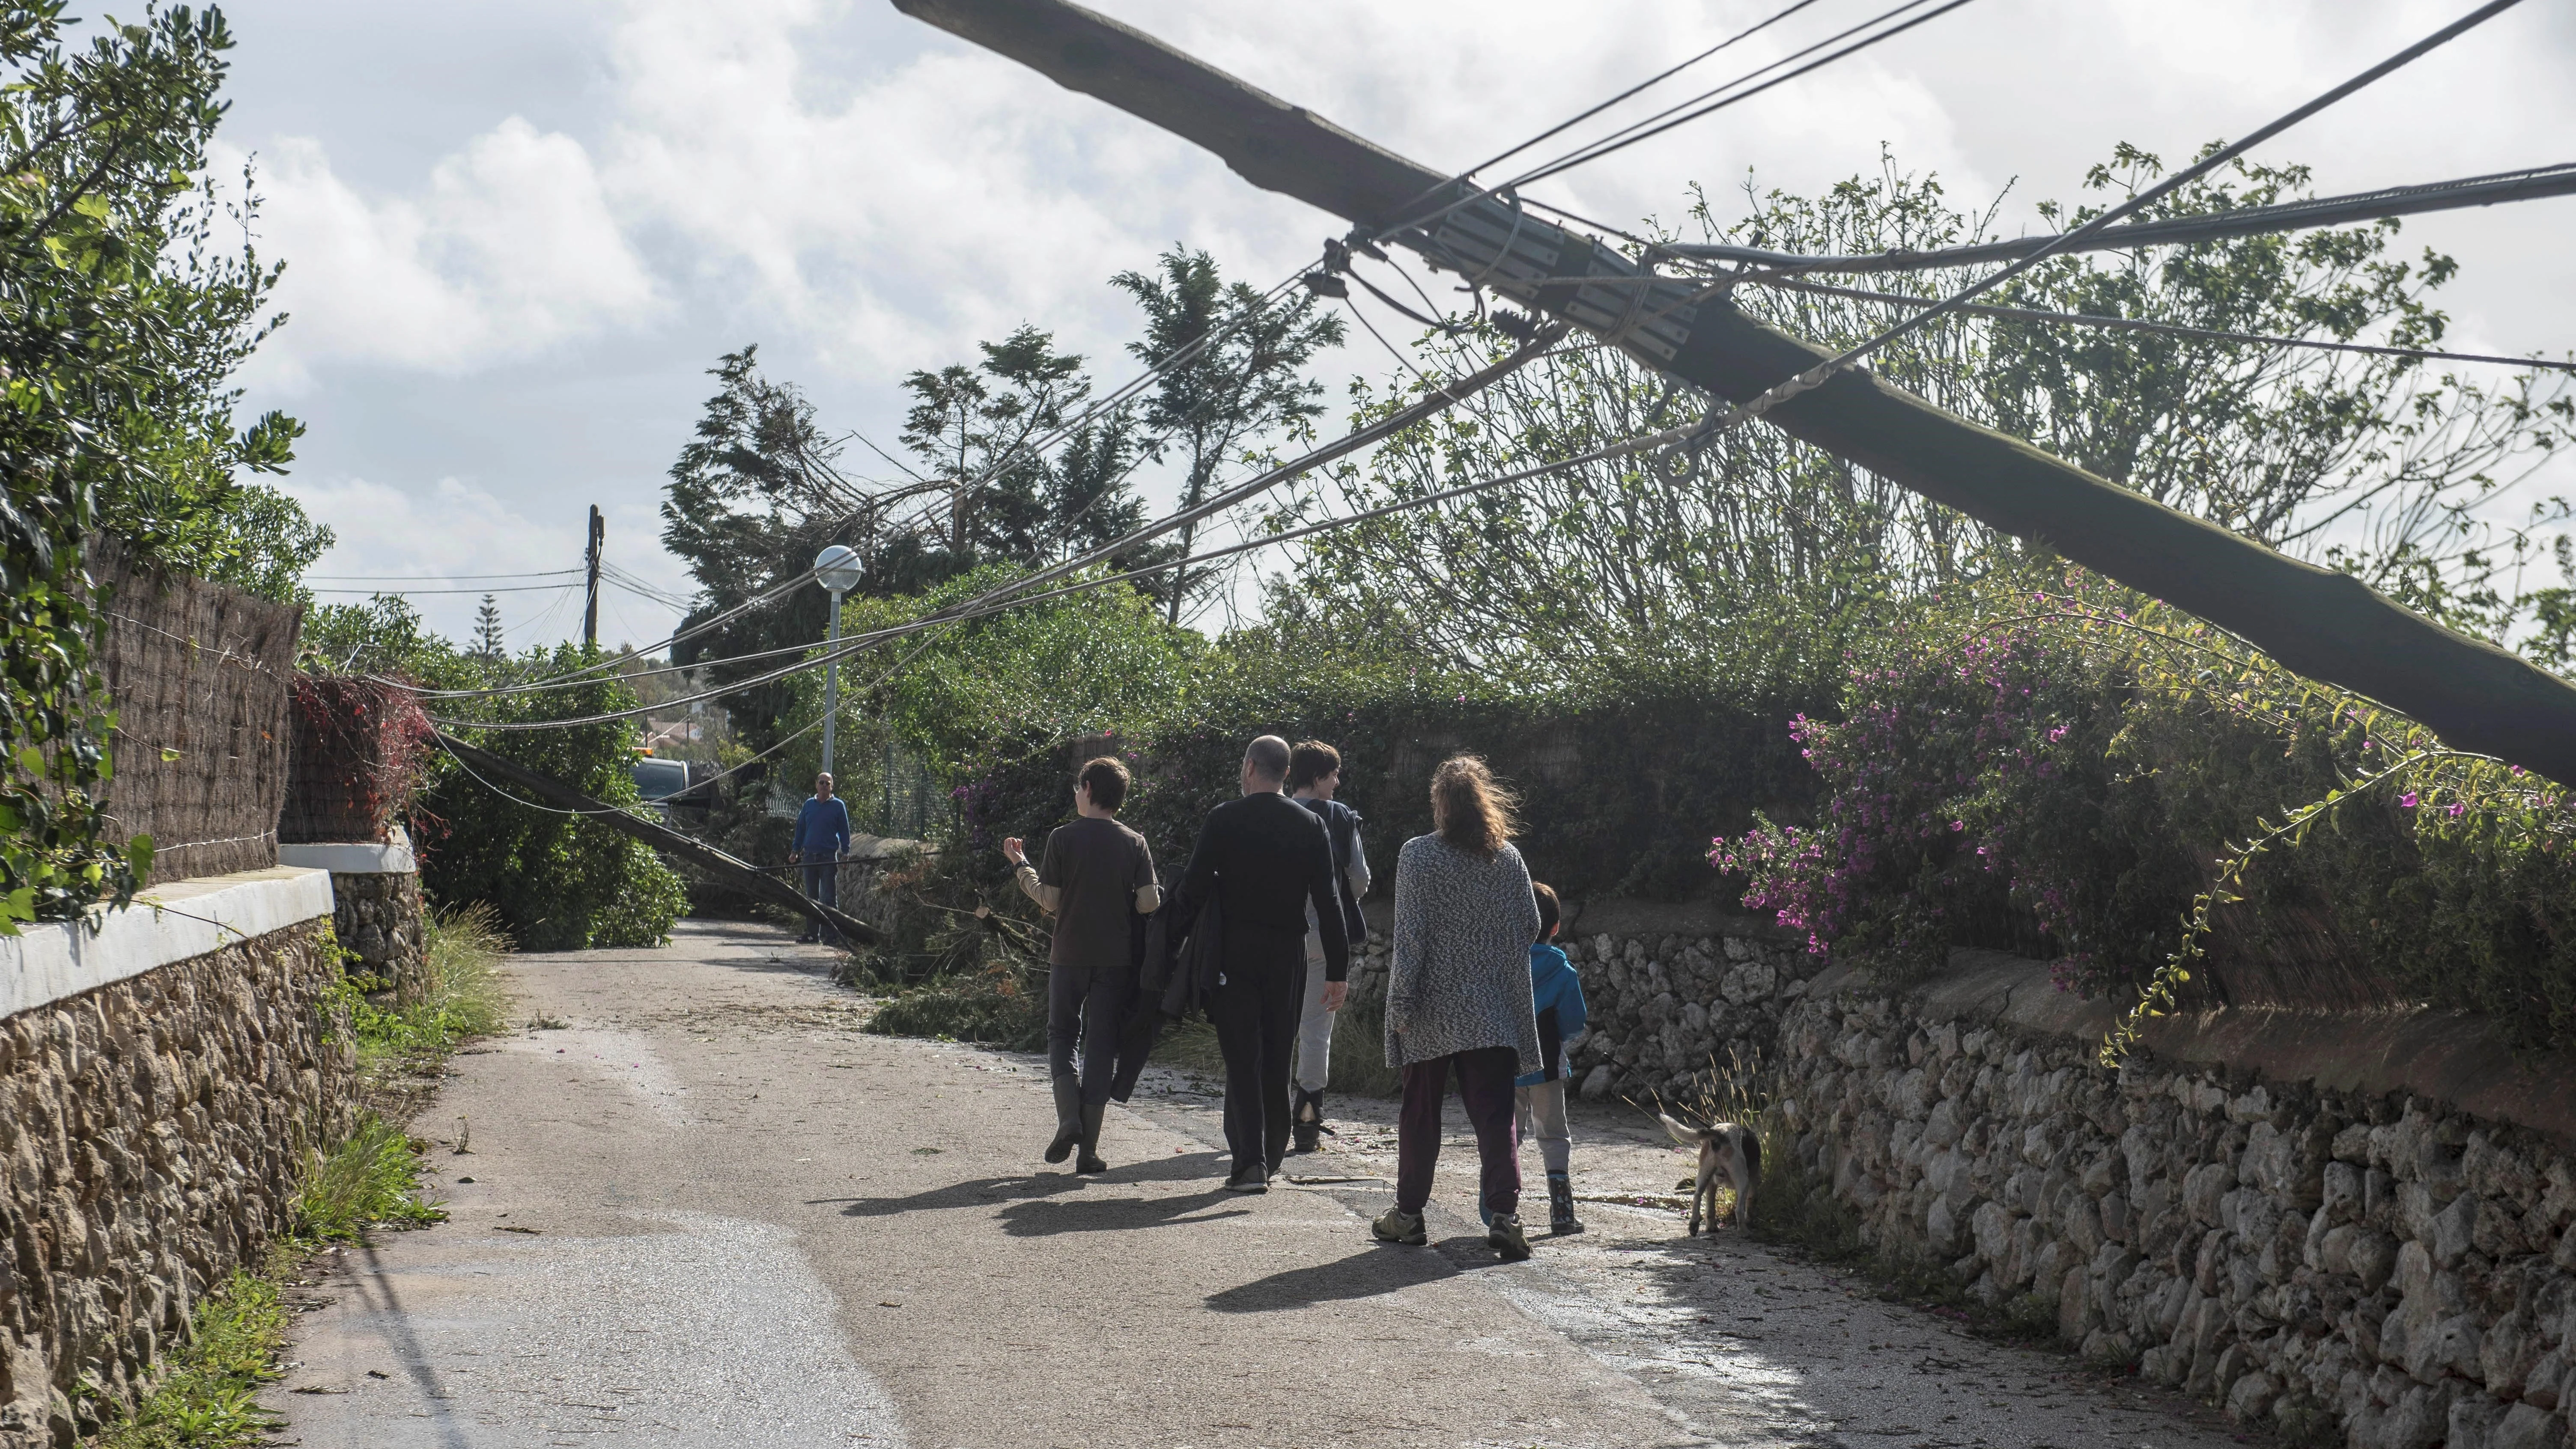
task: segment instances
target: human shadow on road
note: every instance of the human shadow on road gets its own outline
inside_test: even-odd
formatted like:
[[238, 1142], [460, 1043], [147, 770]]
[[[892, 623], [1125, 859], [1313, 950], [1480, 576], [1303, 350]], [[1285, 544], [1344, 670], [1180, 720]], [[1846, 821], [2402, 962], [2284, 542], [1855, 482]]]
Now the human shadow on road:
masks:
[[[1345, 1301], [1391, 1293], [1454, 1276], [1462, 1266], [1446, 1251], [1453, 1245], [1445, 1241], [1434, 1251], [1371, 1245], [1336, 1261], [1287, 1270], [1207, 1296], [1206, 1303], [1215, 1312], [1256, 1313], [1300, 1308], [1323, 1302]], [[1481, 1238], [1472, 1240], [1481, 1248]]]
[[865, 1198], [833, 1198], [808, 1200], [807, 1206], [842, 1205], [842, 1216], [863, 1218], [893, 1216], [912, 1211], [989, 1206], [992, 1202], [1042, 1199], [1099, 1185], [1222, 1178], [1222, 1154], [1202, 1151], [1114, 1167], [1100, 1178], [1081, 1177], [1065, 1171], [1041, 1171], [1022, 1176], [976, 1178], [904, 1196]]
[[1083, 1181], [1068, 1174], [1041, 1174], [1025, 1176], [972, 1179], [905, 1196], [864, 1198], [833, 1198], [809, 1200], [807, 1206], [842, 1204], [842, 1216], [862, 1218], [896, 1216], [907, 1212], [988, 1205], [995, 1200], [1038, 1198], [1081, 1189]]
[[1249, 1213], [1249, 1209], [1239, 1207], [1217, 1212], [1201, 1212], [1231, 1197], [1221, 1188], [1200, 1193], [1158, 1198], [1111, 1197], [1076, 1199], [1037, 1199], [1014, 1203], [999, 1214], [1009, 1235], [1016, 1237], [1045, 1237], [1070, 1232], [1118, 1231], [1169, 1226], [1193, 1226]]

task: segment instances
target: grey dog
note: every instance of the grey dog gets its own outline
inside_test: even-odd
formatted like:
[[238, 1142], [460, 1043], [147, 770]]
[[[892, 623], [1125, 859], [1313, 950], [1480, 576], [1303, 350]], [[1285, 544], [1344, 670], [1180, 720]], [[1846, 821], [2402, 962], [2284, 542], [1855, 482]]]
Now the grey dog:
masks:
[[1665, 1113], [1657, 1114], [1674, 1141], [1697, 1152], [1696, 1183], [1687, 1232], [1692, 1235], [1699, 1233], [1704, 1206], [1713, 1232], [1716, 1222], [1715, 1188], [1721, 1175], [1734, 1193], [1732, 1216], [1734, 1226], [1743, 1227], [1751, 1197], [1758, 1191], [1761, 1169], [1759, 1138], [1751, 1128], [1734, 1122], [1720, 1122], [1694, 1128]]

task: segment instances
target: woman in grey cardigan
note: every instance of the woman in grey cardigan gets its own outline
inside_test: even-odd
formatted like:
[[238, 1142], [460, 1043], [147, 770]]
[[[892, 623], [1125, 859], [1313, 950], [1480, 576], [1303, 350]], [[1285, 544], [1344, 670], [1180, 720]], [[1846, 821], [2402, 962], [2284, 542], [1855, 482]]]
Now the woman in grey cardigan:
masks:
[[1511, 843], [1513, 800], [1478, 758], [1461, 756], [1442, 763], [1431, 782], [1435, 833], [1408, 840], [1399, 854], [1395, 878], [1392, 956], [1385, 1005], [1387, 1064], [1403, 1073], [1396, 1205], [1372, 1224], [1382, 1241], [1419, 1245], [1428, 1240], [1423, 1221], [1441, 1142], [1443, 1101], [1452, 1070], [1477, 1137], [1481, 1162], [1480, 1199], [1489, 1224], [1488, 1242], [1507, 1259], [1526, 1259], [1531, 1252], [1517, 1214], [1520, 1187], [1515, 1120], [1514, 1078], [1543, 1068], [1528, 960], [1539, 917], [1527, 868]]

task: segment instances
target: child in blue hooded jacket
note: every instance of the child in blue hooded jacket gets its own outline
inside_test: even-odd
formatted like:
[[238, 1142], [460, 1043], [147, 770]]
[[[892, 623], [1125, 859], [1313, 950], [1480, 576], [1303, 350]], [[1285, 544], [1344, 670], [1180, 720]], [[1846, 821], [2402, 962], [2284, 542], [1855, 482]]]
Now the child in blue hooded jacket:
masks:
[[1530, 950], [1534, 1005], [1544, 1065], [1541, 1071], [1516, 1078], [1516, 1103], [1519, 1137], [1538, 1139], [1546, 1171], [1552, 1232], [1561, 1235], [1583, 1231], [1583, 1225], [1575, 1216], [1570, 1181], [1570, 1134], [1567, 1121], [1568, 1049], [1586, 1028], [1586, 1006], [1577, 973], [1564, 951], [1551, 944], [1561, 925], [1561, 905], [1555, 890], [1541, 882], [1532, 884], [1539, 915], [1538, 938]]

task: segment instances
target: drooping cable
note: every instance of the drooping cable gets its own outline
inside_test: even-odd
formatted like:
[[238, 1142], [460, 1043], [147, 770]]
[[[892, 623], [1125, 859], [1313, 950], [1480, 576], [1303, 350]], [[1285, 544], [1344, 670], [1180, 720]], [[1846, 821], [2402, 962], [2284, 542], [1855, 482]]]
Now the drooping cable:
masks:
[[[2420, 348], [2228, 331], [2162, 321], [2009, 306], [1970, 303], [1954, 308], [1961, 313], [2002, 319], [2065, 324], [2113, 330], [2130, 330], [2233, 342], [2429, 360], [2477, 363], [2576, 372], [2576, 360], [2466, 353]], [[1784, 290], [1914, 307], [1931, 307], [1938, 299], [1828, 285], [1789, 278], [1755, 276], [1749, 280]]]
[[[1736, 104], [1832, 64], [1961, 7], [1972, 0], [1947, 0], [1931, 11], [1898, 20], [1933, 0], [1903, 0], [1895, 6], [1833, 35], [1737, 77], [1503, 181], [1472, 190], [1426, 211], [1412, 207], [1372, 231], [1372, 240], [1382, 242], [1409, 228], [1428, 228], [1455, 211], [1565, 171]], [[1815, 54], [1855, 36], [1861, 38], [1821, 56]], [[1768, 74], [1805, 59], [1777, 76]]]
[[2406, 65], [2509, 8], [2521, 0], [2494, 0], [2207, 156], [2068, 233], [2052, 238], [2044, 245], [1860, 343], [1772, 387], [1746, 402], [1711, 411], [1688, 446], [1697, 447], [1707, 438], [1764, 414], [1775, 406], [1825, 383], [1836, 373], [1936, 319], [1949, 314], [2054, 255], [2074, 247], [2239, 156], [2268, 139]]
[[[2090, 251], [2184, 244], [2576, 194], [2576, 162], [2518, 171], [2141, 222], [2110, 228], [2062, 251]], [[1811, 256], [1722, 243], [1668, 244], [1660, 250], [1675, 257], [1733, 262], [1797, 272], [1876, 272], [1924, 270], [2010, 259], [2038, 249], [2054, 238], [2038, 236], [1921, 251]]]
[[1537, 145], [1701, 63], [1811, 6], [1818, 0], [1795, 0], [1784, 8], [1672, 66], [1460, 172], [1411, 199], [1409, 206], [1449, 186], [1469, 182], [1474, 175]]
[[[1547, 330], [1481, 371], [1432, 393], [1414, 403], [1289, 462], [1270, 469], [1192, 508], [1184, 509], [1076, 557], [942, 609], [922, 619], [846, 639], [840, 647], [726, 686], [636, 708], [561, 720], [504, 722], [438, 719], [438, 723], [470, 728], [508, 730], [568, 728], [613, 720], [750, 690], [926, 626], [980, 615], [972, 612], [1094, 565], [1269, 491], [1280, 483], [1376, 443], [1457, 403], [1553, 350], [1567, 330], [1562, 325]], [[474, 697], [521, 692], [558, 683], [550, 680], [540, 685], [513, 686], [484, 691], [418, 692], [428, 697]]]

